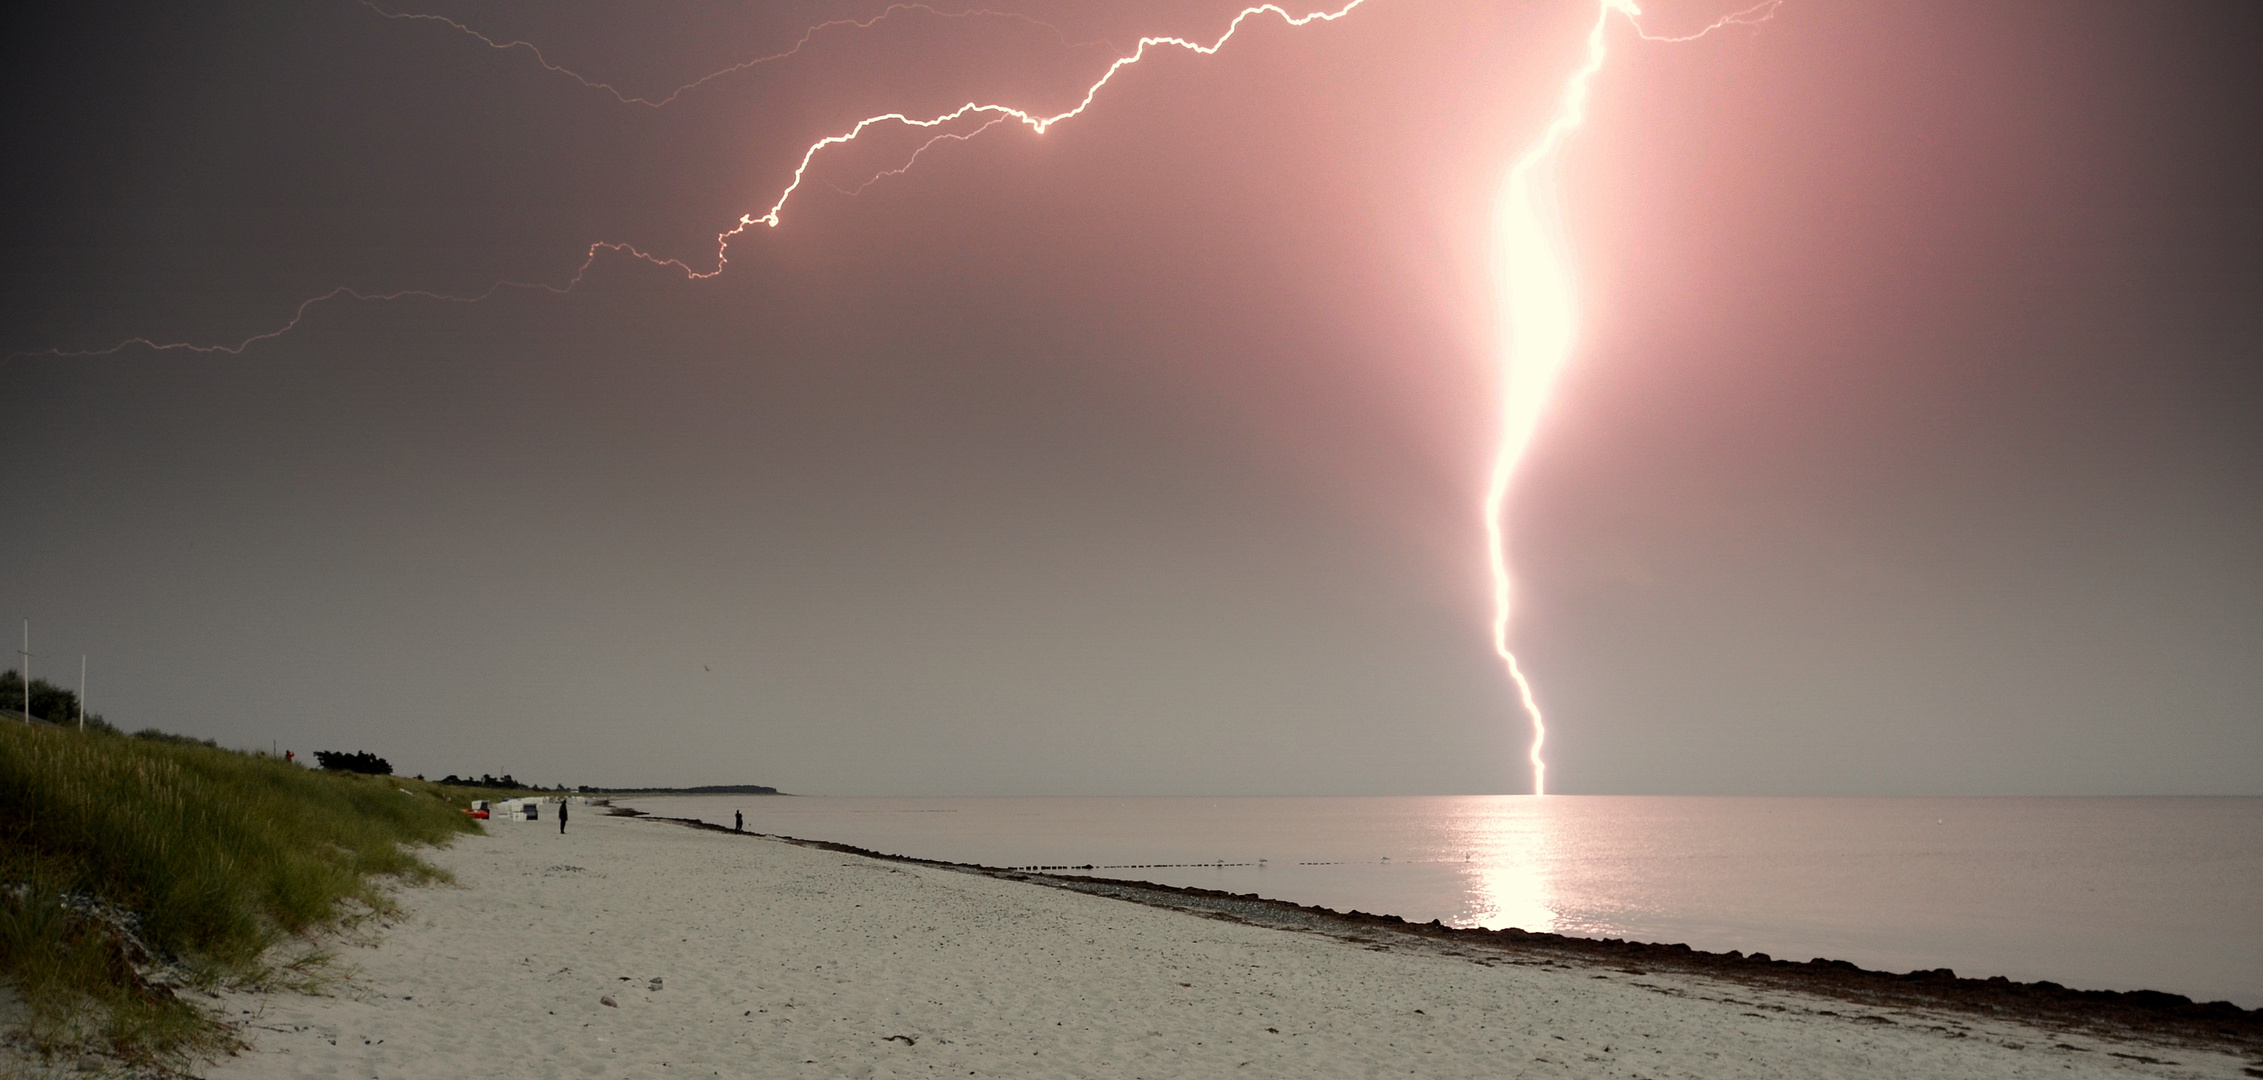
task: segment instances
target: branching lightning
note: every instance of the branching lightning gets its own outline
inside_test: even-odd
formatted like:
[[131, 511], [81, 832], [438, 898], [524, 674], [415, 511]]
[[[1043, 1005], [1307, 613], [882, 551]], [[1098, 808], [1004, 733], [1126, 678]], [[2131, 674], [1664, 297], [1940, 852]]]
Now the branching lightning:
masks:
[[1568, 77], [1548, 124], [1509, 169], [1495, 199], [1492, 226], [1492, 264], [1500, 335], [1501, 393], [1501, 435], [1483, 505], [1494, 605], [1493, 644], [1517, 690], [1533, 731], [1528, 753], [1535, 795], [1546, 794], [1545, 742], [1549, 730], [1531, 684], [1509, 644], [1513, 591], [1503, 517], [1511, 480], [1532, 441], [1552, 387], [1571, 356], [1578, 332], [1578, 304], [1570, 256], [1562, 239], [1550, 177], [1557, 153], [1569, 136], [1584, 124], [1592, 83], [1606, 57], [1606, 33], [1613, 13], [1624, 15], [1644, 41], [1687, 42], [1726, 26], [1755, 24], [1770, 19], [1783, 0], [1772, 0], [1724, 17], [1690, 35], [1649, 35], [1635, 21], [1641, 12], [1632, 0], [1600, 0], [1596, 19], [1586, 37], [1584, 61]]
[[[1273, 14], [1292, 27], [1339, 20], [1368, 1], [1350, 0], [1337, 9], [1293, 15], [1273, 2], [1247, 7], [1235, 15], [1224, 32], [1208, 45], [1175, 36], [1142, 36], [1133, 52], [1117, 57], [1071, 108], [1050, 115], [1001, 104], [968, 103], [943, 114], [923, 119], [897, 112], [863, 118], [846, 131], [818, 139], [806, 148], [785, 187], [764, 214], [743, 214], [731, 227], [717, 234], [714, 269], [704, 271], [676, 258], [653, 255], [625, 242], [601, 241], [589, 245], [584, 259], [562, 285], [501, 280], [475, 295], [449, 295], [425, 290], [373, 293], [342, 287], [301, 302], [285, 324], [229, 344], [161, 343], [146, 337], [130, 338], [98, 350], [45, 350], [37, 355], [80, 357], [109, 355], [137, 345], [156, 351], [239, 354], [251, 345], [281, 337], [300, 324], [313, 306], [342, 298], [361, 300], [425, 299], [453, 303], [475, 303], [506, 290], [541, 290], [560, 295], [570, 291], [582, 281], [599, 256], [610, 251], [681, 272], [690, 280], [707, 280], [727, 269], [730, 242], [755, 225], [778, 227], [785, 206], [802, 185], [814, 160], [827, 149], [854, 142], [876, 127], [938, 129], [975, 115], [986, 119], [971, 132], [943, 132], [927, 140], [902, 167], [880, 173], [855, 189], [908, 169], [924, 151], [946, 140], [965, 141], [1009, 120], [1042, 134], [1057, 124], [1083, 114], [1119, 72], [1146, 59], [1152, 48], [1173, 47], [1205, 56], [1218, 53], [1252, 17]], [[897, 4], [869, 20], [835, 20], [808, 31], [793, 49], [708, 76], [677, 90], [678, 94], [711, 78], [796, 52], [818, 29], [838, 25], [868, 26], [896, 10], [937, 10], [922, 4]], [[457, 22], [438, 16], [397, 14], [364, 0], [364, 4], [388, 18], [430, 19], [449, 24], [501, 51], [523, 46], [541, 59], [540, 51], [527, 42], [497, 42]], [[676, 95], [657, 101], [626, 97], [609, 86], [594, 82], [543, 59], [543, 65], [627, 102], [659, 107]]]

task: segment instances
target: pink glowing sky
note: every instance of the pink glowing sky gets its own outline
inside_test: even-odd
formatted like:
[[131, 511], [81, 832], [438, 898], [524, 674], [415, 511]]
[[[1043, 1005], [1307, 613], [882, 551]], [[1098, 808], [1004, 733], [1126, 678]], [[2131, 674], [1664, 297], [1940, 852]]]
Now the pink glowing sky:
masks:
[[[933, 147], [910, 173], [843, 195], [919, 146], [918, 135], [863, 142], [817, 161], [780, 227], [740, 241], [714, 281], [602, 257], [573, 294], [331, 307], [239, 356], [14, 357], [0, 371], [15, 446], [0, 554], [0, 615], [27, 616], [48, 674], [90, 655], [92, 705], [118, 721], [249, 743], [377, 749], [411, 772], [499, 772], [563, 783], [761, 783], [825, 793], [1406, 793], [1528, 790], [1523, 726], [1492, 654], [1481, 498], [1498, 420], [1487, 222], [1501, 172], [1541, 125], [1594, 17], [1591, 3], [1369, 3], [1330, 26], [1253, 25], [1217, 56], [1149, 59], [1073, 123]], [[1666, 47], [1620, 35], [1556, 181], [1579, 271], [1583, 336], [1512, 491], [1519, 651], [1553, 718], [1551, 791], [1729, 793], [2263, 793], [2263, 383], [2263, 156], [2251, 67], [2261, 19], [2246, 5], [1864, 4], [1791, 3], [1767, 26]], [[1024, 18], [893, 17], [645, 108], [426, 20], [389, 20], [354, 2], [203, 11], [99, 7], [12, 24], [7, 351], [99, 348], [123, 339], [240, 341], [332, 287], [476, 293], [498, 279], [564, 281], [599, 239], [711, 264], [715, 233], [771, 204], [810, 141], [880, 111], [935, 115], [971, 99], [1062, 109], [1142, 33], [1213, 40], [1239, 5], [998, 4]], [[799, 3], [756, 14], [723, 5], [423, 5], [637, 97], [792, 44], [810, 24], [885, 6]], [[1648, 4], [1660, 31], [1702, 27], [1724, 4]]]

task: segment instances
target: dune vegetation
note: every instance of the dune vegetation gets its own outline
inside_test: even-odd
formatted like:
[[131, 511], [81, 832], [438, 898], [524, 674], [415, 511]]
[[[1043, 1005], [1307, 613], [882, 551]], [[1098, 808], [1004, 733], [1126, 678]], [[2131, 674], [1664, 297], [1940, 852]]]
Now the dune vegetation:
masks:
[[0, 720], [0, 979], [14, 995], [11, 1039], [42, 1053], [92, 1046], [127, 1060], [157, 1063], [226, 1050], [236, 1041], [230, 1028], [195, 1003], [196, 991], [224, 986], [312, 985], [324, 961], [314, 935], [392, 911], [385, 883], [423, 883], [447, 878], [414, 852], [479, 828], [460, 810], [468, 793], [412, 779], [312, 771], [273, 758], [150, 733], [140, 737]]

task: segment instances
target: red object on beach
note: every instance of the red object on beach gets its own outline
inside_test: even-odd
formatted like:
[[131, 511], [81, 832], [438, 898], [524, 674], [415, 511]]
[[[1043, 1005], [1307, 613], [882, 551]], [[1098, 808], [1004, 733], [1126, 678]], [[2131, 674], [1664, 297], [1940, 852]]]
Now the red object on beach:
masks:
[[480, 810], [464, 809], [463, 812], [477, 819], [490, 819], [490, 812], [486, 810]]

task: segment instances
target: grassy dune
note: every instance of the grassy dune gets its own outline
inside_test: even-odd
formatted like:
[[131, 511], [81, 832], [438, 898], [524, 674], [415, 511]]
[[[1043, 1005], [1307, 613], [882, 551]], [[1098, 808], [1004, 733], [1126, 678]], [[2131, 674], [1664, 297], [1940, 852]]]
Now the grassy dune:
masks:
[[478, 826], [460, 812], [463, 794], [420, 781], [314, 772], [264, 757], [198, 745], [0, 721], [0, 975], [22, 999], [22, 1029], [11, 1034], [42, 1049], [91, 1043], [135, 1060], [221, 1049], [232, 1041], [229, 1030], [173, 991], [179, 985], [253, 984], [285, 980], [320, 960], [310, 944], [296, 960], [278, 960], [276, 945], [390, 909], [381, 881], [425, 882], [446, 877], [413, 854], [418, 845], [441, 845]]

